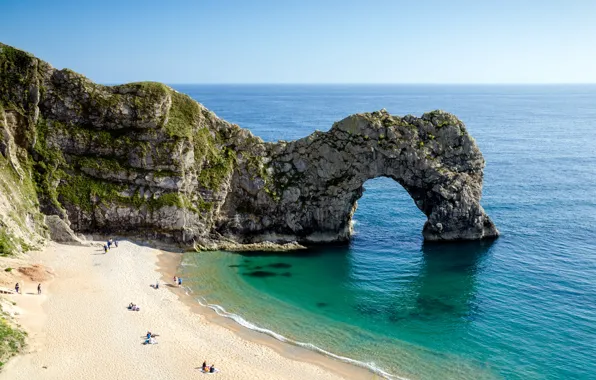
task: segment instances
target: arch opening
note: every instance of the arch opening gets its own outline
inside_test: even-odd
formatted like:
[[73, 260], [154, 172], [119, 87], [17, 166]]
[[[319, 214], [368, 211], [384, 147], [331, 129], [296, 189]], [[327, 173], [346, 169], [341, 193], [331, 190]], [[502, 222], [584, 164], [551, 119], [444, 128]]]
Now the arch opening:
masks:
[[413, 244], [418, 247], [423, 242], [421, 231], [427, 218], [416, 205], [411, 196], [400, 183], [392, 178], [382, 176], [365, 181], [359, 196], [354, 202], [355, 211], [351, 218], [352, 233], [351, 238], [351, 245], [355, 247], [367, 245], [374, 241], [375, 245], [380, 245], [385, 249], [392, 249], [397, 244]]

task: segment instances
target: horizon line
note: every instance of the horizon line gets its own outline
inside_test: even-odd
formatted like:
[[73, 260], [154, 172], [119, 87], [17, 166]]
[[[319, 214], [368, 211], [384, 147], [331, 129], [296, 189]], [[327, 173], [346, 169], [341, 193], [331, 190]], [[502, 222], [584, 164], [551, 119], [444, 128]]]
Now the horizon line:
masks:
[[217, 86], [222, 85], [239, 86], [262, 85], [267, 85], [274, 86], [278, 85], [283, 86], [335, 86], [591, 86], [596, 85], [596, 82], [550, 82], [538, 83], [530, 82], [492, 83], [488, 82], [484, 83], [451, 83], [397, 82], [393, 83], [361, 82], [333, 82], [329, 83], [319, 82], [307, 82], [303, 83], [297, 82], [220, 82], [162, 82], [149, 80], [147, 81], [109, 82], [99, 83], [106, 85], [116, 85], [132, 83], [147, 82], [151, 82], [162, 83], [168, 85], [198, 85], [205, 86], [212, 85]]

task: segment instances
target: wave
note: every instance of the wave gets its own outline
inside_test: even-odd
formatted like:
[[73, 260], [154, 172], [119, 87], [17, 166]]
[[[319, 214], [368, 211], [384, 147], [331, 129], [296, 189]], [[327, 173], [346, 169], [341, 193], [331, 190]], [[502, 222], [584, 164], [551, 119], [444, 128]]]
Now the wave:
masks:
[[377, 375], [389, 380], [409, 380], [406, 378], [397, 376], [389, 373], [379, 368], [373, 363], [368, 363], [342, 356], [334, 354], [319, 347], [313, 344], [296, 341], [288, 338], [280, 334], [268, 329], [260, 327], [248, 321], [242, 317], [236, 314], [227, 312], [222, 306], [208, 303], [204, 298], [200, 297], [197, 300], [201, 306], [209, 308], [213, 310], [220, 316], [231, 319], [242, 326], [251, 330], [266, 334], [280, 341], [298, 346], [324, 355], [346, 363], [366, 369]]

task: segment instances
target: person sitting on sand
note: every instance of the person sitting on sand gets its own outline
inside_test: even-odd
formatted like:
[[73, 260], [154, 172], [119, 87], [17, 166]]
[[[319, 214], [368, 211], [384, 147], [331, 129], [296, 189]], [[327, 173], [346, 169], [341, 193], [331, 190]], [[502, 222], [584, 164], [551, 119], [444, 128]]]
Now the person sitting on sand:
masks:
[[201, 368], [202, 368], [202, 371], [207, 372], [209, 368], [206, 363], [206, 361], [204, 361]]
[[215, 369], [214, 365], [213, 363], [209, 369], [209, 373], [215, 373], [216, 371], [216, 367]]
[[157, 341], [152, 337], [150, 337], [145, 340], [144, 344], [157, 344]]
[[138, 311], [140, 310], [139, 306], [138, 306], [135, 304], [131, 302], [128, 307], [129, 310], [134, 311]]

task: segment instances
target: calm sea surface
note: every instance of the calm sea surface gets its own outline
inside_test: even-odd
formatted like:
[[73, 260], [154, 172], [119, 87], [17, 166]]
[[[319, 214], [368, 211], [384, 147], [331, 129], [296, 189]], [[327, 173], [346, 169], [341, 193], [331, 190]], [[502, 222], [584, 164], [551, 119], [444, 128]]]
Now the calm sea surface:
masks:
[[425, 218], [401, 186], [388, 178], [369, 180], [355, 216], [356, 234], [350, 247], [321, 249], [308, 252], [275, 254], [189, 253], [183, 258], [183, 277], [197, 297], [248, 327], [271, 331], [293, 341], [302, 342], [401, 377], [423, 379], [596, 379], [596, 86], [212, 86], [178, 85], [173, 87], [186, 93], [228, 121], [234, 122], [268, 141], [297, 139], [317, 130], [328, 130], [332, 123], [354, 113], [385, 109], [394, 114], [419, 114], [439, 108], [456, 114], [475, 138], [487, 161], [482, 204], [503, 235], [496, 242], [436, 245], [423, 244], [421, 231]]

